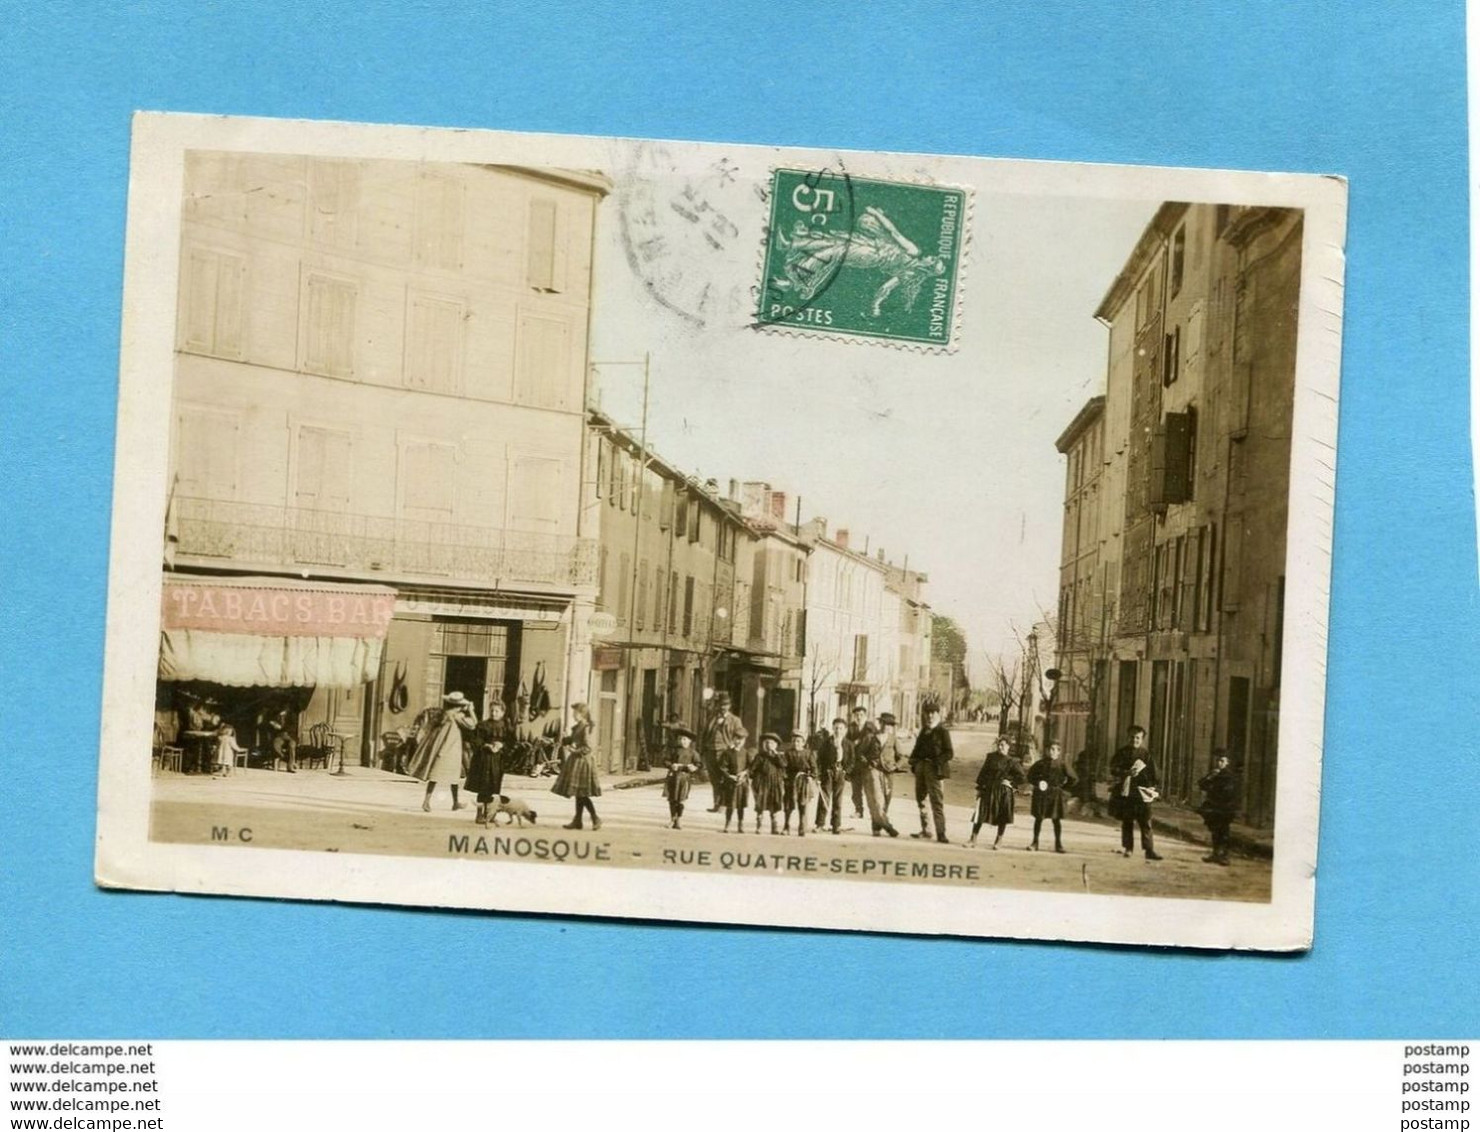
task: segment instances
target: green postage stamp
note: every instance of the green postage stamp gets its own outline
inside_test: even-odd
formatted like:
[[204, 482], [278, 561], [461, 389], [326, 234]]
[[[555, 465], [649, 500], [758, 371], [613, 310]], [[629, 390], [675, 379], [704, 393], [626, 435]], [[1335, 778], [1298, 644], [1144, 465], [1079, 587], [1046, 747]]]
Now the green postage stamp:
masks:
[[946, 349], [953, 345], [969, 199], [960, 188], [854, 177], [841, 170], [808, 171], [776, 168], [772, 178], [770, 223], [766, 240], [758, 314], [759, 325], [845, 336], [858, 336]]

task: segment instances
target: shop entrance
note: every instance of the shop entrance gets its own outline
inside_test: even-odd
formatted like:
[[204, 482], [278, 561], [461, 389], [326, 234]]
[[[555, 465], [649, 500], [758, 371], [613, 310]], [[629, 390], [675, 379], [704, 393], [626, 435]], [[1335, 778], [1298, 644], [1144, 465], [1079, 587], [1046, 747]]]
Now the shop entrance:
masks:
[[480, 719], [484, 714], [483, 708], [487, 682], [488, 661], [483, 656], [447, 656], [445, 665], [443, 695], [456, 691], [460, 692], [479, 709]]

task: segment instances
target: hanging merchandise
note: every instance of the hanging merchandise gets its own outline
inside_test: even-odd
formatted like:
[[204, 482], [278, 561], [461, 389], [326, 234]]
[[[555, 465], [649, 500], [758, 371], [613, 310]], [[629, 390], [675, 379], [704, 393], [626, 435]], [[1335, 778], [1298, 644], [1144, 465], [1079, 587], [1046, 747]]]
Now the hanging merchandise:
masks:
[[393, 714], [399, 714], [405, 711], [409, 702], [409, 694], [406, 684], [406, 669], [404, 661], [395, 666], [393, 673], [392, 685], [388, 695], [387, 706], [389, 711]]
[[536, 663], [531, 689], [530, 710], [531, 718], [538, 718], [548, 713], [551, 709], [551, 702], [545, 679], [545, 663], [541, 661]]
[[521, 722], [530, 717], [529, 712], [531, 698], [525, 682], [521, 679], [516, 700], [517, 710], [515, 714], [515, 722]]

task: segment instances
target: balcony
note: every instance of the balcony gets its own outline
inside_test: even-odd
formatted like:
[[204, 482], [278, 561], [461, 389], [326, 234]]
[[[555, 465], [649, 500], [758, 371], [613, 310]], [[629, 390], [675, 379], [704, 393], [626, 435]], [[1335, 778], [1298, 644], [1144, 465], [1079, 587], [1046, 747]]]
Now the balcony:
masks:
[[428, 578], [503, 587], [525, 583], [563, 587], [590, 587], [596, 584], [597, 553], [595, 540], [457, 524], [411, 520], [192, 497], [177, 497], [173, 503], [178, 556], [252, 569], [279, 567], [401, 578]]

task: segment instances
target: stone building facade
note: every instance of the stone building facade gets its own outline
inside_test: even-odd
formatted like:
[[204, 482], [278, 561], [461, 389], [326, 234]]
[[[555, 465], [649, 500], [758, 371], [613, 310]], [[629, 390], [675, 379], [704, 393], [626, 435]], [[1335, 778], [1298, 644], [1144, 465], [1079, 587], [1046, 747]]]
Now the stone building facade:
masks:
[[[577, 502], [582, 456], [593, 228], [608, 183], [601, 175], [500, 167], [199, 152], [186, 155], [171, 446], [170, 579], [255, 576], [264, 592], [289, 584], [375, 585], [395, 590], [395, 615], [364, 680], [348, 683], [311, 664], [292, 675], [263, 670], [259, 682], [212, 690], [250, 743], [264, 704], [290, 703], [301, 731], [316, 722], [338, 733], [351, 760], [374, 761], [379, 733], [405, 724], [448, 691], [463, 691], [479, 709], [542, 685], [557, 720], [571, 690], [586, 686], [586, 659], [573, 650], [576, 608], [596, 583], [596, 545], [580, 531]], [[175, 675], [198, 691], [223, 682], [206, 667]]]
[[[1094, 548], [1087, 544], [1082, 514], [1090, 484], [1081, 472], [1068, 480], [1061, 594], [1060, 644], [1078, 670], [1100, 675], [1092, 695], [1059, 701], [1084, 705], [1084, 739], [1104, 758], [1134, 721], [1146, 727], [1169, 799], [1193, 802], [1214, 750], [1226, 750], [1244, 769], [1244, 815], [1255, 824], [1272, 825], [1275, 795], [1291, 429], [1303, 224], [1298, 210], [1168, 202], [1158, 210], [1095, 315], [1110, 329], [1106, 390], [1098, 428], [1102, 433]], [[1090, 441], [1091, 429], [1069, 427], [1059, 444], [1072, 463]]]

